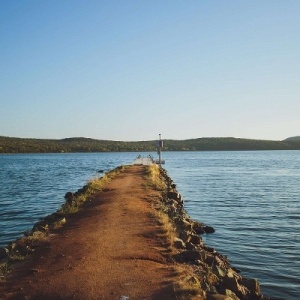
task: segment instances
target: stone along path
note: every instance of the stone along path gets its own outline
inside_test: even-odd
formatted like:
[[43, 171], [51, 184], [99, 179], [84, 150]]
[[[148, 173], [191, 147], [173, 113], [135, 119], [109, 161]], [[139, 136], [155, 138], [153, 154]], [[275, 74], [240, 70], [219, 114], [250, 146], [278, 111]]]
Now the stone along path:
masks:
[[174, 265], [166, 260], [169, 244], [165, 230], [157, 221], [155, 206], [160, 193], [146, 187], [145, 166], [130, 166], [117, 176], [101, 191], [96, 194], [93, 200], [79, 213], [67, 217], [67, 223], [53, 234], [25, 261], [16, 265], [5, 283], [0, 284], [0, 299], [103, 299], [107, 300], [114, 299], [175, 299], [173, 284], [179, 280], [179, 275]]

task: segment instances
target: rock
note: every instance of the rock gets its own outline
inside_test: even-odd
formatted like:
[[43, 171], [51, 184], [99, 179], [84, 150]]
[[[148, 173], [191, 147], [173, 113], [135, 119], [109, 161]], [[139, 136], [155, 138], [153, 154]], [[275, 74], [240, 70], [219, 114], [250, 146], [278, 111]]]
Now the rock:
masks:
[[228, 270], [227, 277], [234, 278], [236, 278], [239, 282], [242, 278], [233, 268], [229, 268]]
[[35, 231], [32, 233], [32, 237], [36, 238], [37, 239], [41, 239], [45, 237], [45, 233], [44, 233], [40, 231]]
[[186, 249], [189, 250], [196, 250], [196, 245], [192, 244], [194, 243], [188, 242], [186, 244]]
[[208, 290], [207, 290], [209, 293], [216, 294], [218, 293], [216, 287], [214, 286], [209, 286]]
[[75, 194], [76, 195], [80, 195], [86, 193], [88, 189], [88, 186], [86, 185], [81, 188], [79, 189], [78, 190]]
[[211, 269], [212, 268], [208, 268], [206, 272], [206, 280], [209, 285], [210, 286], [214, 286], [219, 285], [220, 281], [220, 280], [217, 276]]
[[167, 211], [168, 215], [172, 217], [172, 216], [176, 215], [177, 210], [176, 209], [175, 205], [173, 204], [171, 205], [169, 205], [167, 209]]
[[199, 251], [199, 252], [201, 256], [201, 260], [204, 262], [206, 260], [207, 256], [207, 252], [202, 250]]
[[205, 233], [214, 233], [215, 231], [213, 227], [209, 226], [204, 226], [203, 229]]
[[222, 285], [224, 289], [228, 289], [232, 291], [240, 298], [242, 298], [249, 294], [249, 290], [245, 287], [240, 285], [235, 277], [231, 277], [225, 276], [227, 277], [224, 277]]
[[229, 296], [220, 294], [208, 294], [207, 296], [207, 300], [232, 300], [234, 299]]
[[66, 222], [66, 218], [64, 217], [60, 217], [60, 218], [55, 221], [55, 222], [50, 225], [51, 229], [57, 229], [63, 226]]
[[7, 254], [4, 248], [0, 248], [0, 260], [5, 259], [7, 258]]
[[241, 273], [241, 270], [234, 267], [231, 268], [237, 273]]
[[216, 268], [216, 272], [218, 276], [219, 277], [225, 277], [227, 275], [227, 271], [226, 269], [219, 266], [214, 267]]
[[207, 258], [206, 256], [205, 263], [209, 266], [213, 266], [213, 265], [215, 261], [215, 257], [209, 253], [208, 252]]
[[190, 237], [190, 242], [196, 245], [198, 245], [202, 244], [202, 239], [197, 235], [191, 234]]
[[182, 239], [175, 237], [173, 243], [176, 248], [181, 249], [185, 249], [186, 246]]
[[203, 228], [204, 225], [202, 223], [196, 222], [194, 220], [193, 225], [193, 231], [194, 229], [195, 233], [200, 234], [206, 233], [205, 232]]
[[175, 255], [175, 259], [182, 261], [193, 262], [198, 261], [196, 260], [201, 260], [201, 255], [199, 251], [195, 250], [187, 250]]
[[192, 229], [192, 223], [187, 221], [186, 219], [182, 218], [178, 218], [177, 220], [176, 218], [176, 223], [180, 226], [186, 231], [191, 231]]
[[200, 260], [196, 260], [195, 263], [197, 266], [201, 266], [202, 268], [206, 267], [205, 263]]
[[[209, 285], [206, 281], [204, 277], [201, 281], [201, 288], [203, 291], [207, 291], [209, 289]], [[204, 299], [206, 299], [205, 297]]]
[[226, 289], [225, 291], [225, 295], [232, 297], [230, 298], [234, 300], [239, 300], [239, 299], [235, 293], [233, 291]]
[[33, 227], [32, 231], [47, 231], [48, 229], [48, 223], [47, 225], [44, 221], [40, 221], [36, 223], [35, 223]]
[[202, 246], [204, 247], [202, 248], [208, 252], [215, 254], [216, 252], [216, 250], [214, 248], [206, 246]]
[[73, 198], [74, 200], [74, 194], [72, 192], [68, 192], [64, 195], [66, 196], [64, 197], [68, 203], [72, 202]]
[[49, 215], [44, 218], [44, 222], [49, 224], [52, 223], [56, 222], [64, 217], [63, 216], [63, 215], [58, 213], [54, 213], [50, 215]]
[[185, 243], [189, 242], [190, 238], [190, 237], [189, 233], [183, 230], [179, 232], [179, 238], [182, 239]]
[[183, 228], [187, 231], [191, 231], [192, 230], [192, 226], [191, 223], [190, 223], [186, 221], [185, 223], [184, 221]]
[[16, 247], [15, 246], [15, 251], [19, 253], [21, 254], [19, 255], [25, 256], [29, 254], [30, 253], [30, 249], [28, 245], [24, 244], [18, 243]]
[[165, 203], [166, 205], [170, 206], [175, 205], [176, 201], [172, 199], [166, 198]]
[[258, 280], [254, 279], [253, 279], [242, 278], [240, 283], [248, 289], [249, 289], [251, 294], [253, 295], [257, 295], [257, 296], [261, 294], [260, 286]]
[[167, 195], [168, 198], [171, 199], [179, 201], [181, 201], [181, 197], [180, 193], [176, 192], [168, 192]]

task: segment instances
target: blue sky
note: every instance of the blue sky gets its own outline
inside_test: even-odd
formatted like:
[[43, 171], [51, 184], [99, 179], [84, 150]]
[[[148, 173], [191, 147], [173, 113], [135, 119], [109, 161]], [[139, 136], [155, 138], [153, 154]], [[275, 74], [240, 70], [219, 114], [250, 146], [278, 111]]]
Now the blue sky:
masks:
[[163, 138], [182, 139], [205, 137], [236, 137], [279, 140], [300, 134], [300, 38], [300, 1], [284, 0], [223, 1], [219, 0], [185, 1], [143, 0], [129, 1], [27, 0], [0, 0], [0, 135], [33, 138], [59, 138], [81, 136], [99, 139], [122, 140], [153, 140], [161, 133]]

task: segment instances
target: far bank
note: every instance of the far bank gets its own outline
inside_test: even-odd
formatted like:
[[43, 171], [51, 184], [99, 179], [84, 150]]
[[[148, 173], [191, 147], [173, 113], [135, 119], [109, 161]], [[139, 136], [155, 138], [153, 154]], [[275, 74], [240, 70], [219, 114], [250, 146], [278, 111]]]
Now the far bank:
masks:
[[[99, 140], [87, 138], [68, 138], [59, 140], [49, 139], [30, 139], [7, 137], [0, 136], [0, 153], [72, 153], [95, 152], [143, 152], [156, 151], [156, 141], [138, 141], [134, 142]], [[281, 141], [235, 138], [231, 137], [217, 138], [203, 138], [179, 140], [164, 139], [164, 151], [244, 151], [267, 150], [300, 150], [300, 140], [291, 138]]]

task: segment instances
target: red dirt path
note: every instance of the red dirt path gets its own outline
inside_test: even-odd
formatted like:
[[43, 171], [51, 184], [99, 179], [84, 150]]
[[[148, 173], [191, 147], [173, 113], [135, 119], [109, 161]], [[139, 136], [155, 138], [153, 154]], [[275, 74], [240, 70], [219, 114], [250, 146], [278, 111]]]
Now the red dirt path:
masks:
[[67, 223], [48, 238], [36, 251], [30, 258], [21, 263], [17, 264], [5, 283], [0, 283], [0, 299], [93, 299], [118, 300], [125, 296], [130, 300], [139, 299], [176, 299], [173, 290], [173, 283], [179, 280], [175, 265], [167, 260], [168, 244], [166, 233], [155, 217], [155, 207], [160, 193], [145, 187], [144, 166], [131, 166], [117, 176], [106, 186], [104, 190], [96, 194], [94, 198], [82, 211], [67, 218]]

